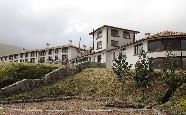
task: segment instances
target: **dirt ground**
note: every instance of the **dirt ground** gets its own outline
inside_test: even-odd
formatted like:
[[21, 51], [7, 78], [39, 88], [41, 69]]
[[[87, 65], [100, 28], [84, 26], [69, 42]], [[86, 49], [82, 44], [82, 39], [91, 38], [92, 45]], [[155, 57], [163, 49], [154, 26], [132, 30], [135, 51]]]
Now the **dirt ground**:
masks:
[[53, 101], [41, 102], [35, 103], [37, 102], [29, 103], [25, 103], [9, 104], [1, 105], [2, 109], [0, 109], [0, 113], [6, 115], [157, 115], [157, 114], [154, 110], [138, 109], [125, 109], [109, 108], [104, 106], [105, 104], [105, 102], [101, 101], [95, 101], [87, 100], [86, 101], [74, 99], [73, 100], [59, 101]]

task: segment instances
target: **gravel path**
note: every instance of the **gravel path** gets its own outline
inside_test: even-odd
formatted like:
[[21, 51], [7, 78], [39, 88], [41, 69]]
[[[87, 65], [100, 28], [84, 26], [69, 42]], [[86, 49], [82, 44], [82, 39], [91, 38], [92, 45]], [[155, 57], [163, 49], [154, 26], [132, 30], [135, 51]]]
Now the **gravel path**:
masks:
[[22, 103], [10, 104], [0, 105], [3, 108], [0, 108], [0, 115], [2, 114], [9, 115], [164, 115], [159, 113], [161, 112], [150, 109], [120, 109], [105, 107], [105, 103], [104, 101], [100, 101], [86, 100], [87, 101], [74, 99], [73, 100], [59, 101], [53, 101], [41, 102], [35, 103], [37, 102], [27, 103]]
[[32, 114], [37, 115], [160, 115], [152, 110], [136, 110], [132, 109], [120, 110], [88, 110], [76, 111], [60, 110], [28, 110], [12, 109], [6, 109], [6, 111], [5, 109], [3, 113], [1, 110], [1, 114], [10, 115], [34, 115]]

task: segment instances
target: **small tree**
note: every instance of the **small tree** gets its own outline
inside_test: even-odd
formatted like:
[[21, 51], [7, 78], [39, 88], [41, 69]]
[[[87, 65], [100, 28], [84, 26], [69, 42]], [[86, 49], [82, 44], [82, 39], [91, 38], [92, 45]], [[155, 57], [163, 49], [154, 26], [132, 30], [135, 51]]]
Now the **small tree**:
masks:
[[168, 86], [168, 89], [166, 91], [162, 100], [163, 103], [167, 102], [171, 96], [175, 94], [174, 93], [178, 87], [179, 87], [184, 83], [186, 82], [186, 75], [185, 71], [181, 70], [181, 71], [176, 72], [176, 70], [178, 67], [178, 63], [176, 62], [176, 58], [174, 57], [176, 57], [171, 51], [167, 51], [166, 56], [166, 57], [162, 66], [162, 71], [163, 77], [167, 86]]
[[124, 86], [126, 77], [130, 75], [130, 69], [132, 66], [132, 64], [130, 64], [126, 61], [126, 57], [124, 57], [123, 58], [122, 53], [119, 53], [118, 57], [114, 59], [113, 65], [112, 68], [114, 72], [117, 76], [118, 81], [122, 83], [121, 89], [122, 91], [122, 95], [123, 97]]
[[152, 61], [153, 59], [146, 56], [146, 53], [142, 48], [141, 53], [139, 56], [139, 58], [137, 62], [136, 61], [135, 69], [135, 73], [133, 77], [134, 80], [138, 88], [139, 87], [144, 88], [143, 91], [143, 95], [144, 93], [144, 89], [148, 88], [148, 87], [150, 84], [152, 80], [153, 72], [154, 72], [152, 67], [153, 61]]

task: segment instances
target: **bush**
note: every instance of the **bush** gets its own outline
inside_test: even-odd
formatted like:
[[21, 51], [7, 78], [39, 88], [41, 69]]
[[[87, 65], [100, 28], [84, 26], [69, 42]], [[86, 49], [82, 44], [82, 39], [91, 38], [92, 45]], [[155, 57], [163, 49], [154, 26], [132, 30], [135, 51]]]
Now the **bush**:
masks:
[[164, 96], [162, 100], [162, 103], [164, 103], [170, 100], [168, 99], [173, 96], [175, 91], [176, 91], [176, 89], [180, 87], [183, 83], [186, 83], [186, 71], [183, 70], [176, 72], [176, 70], [178, 66], [178, 64], [176, 62], [175, 56], [171, 51], [167, 51], [166, 57], [163, 64], [163, 67], [162, 71], [163, 77], [167, 86], [168, 86], [168, 89], [166, 91]]
[[146, 55], [146, 53], [143, 49], [140, 56], [139, 55], [139, 59], [136, 63], [135, 68], [135, 75], [133, 77], [135, 82], [138, 87], [147, 88], [149, 87], [147, 86], [151, 84], [149, 83], [151, 83], [154, 72], [152, 67], [153, 61], [152, 63], [152, 58], [148, 58]]
[[117, 76], [118, 81], [121, 82], [122, 87], [121, 85], [121, 92], [123, 93], [119, 94], [122, 96], [120, 96], [123, 100], [124, 94], [124, 84], [126, 79], [130, 74], [130, 69], [132, 66], [130, 63], [129, 65], [127, 61], [126, 63], [126, 56], [125, 59], [122, 55], [122, 53], [119, 53], [118, 57], [115, 59], [114, 58], [114, 62], [112, 68], [114, 72]]
[[36, 64], [20, 63], [10, 63], [6, 64], [5, 63], [2, 67], [1, 65], [0, 72], [0, 88], [7, 86], [20, 80], [25, 79], [38, 79], [42, 77], [46, 74], [58, 68], [57, 66], [48, 65], [40, 64]]

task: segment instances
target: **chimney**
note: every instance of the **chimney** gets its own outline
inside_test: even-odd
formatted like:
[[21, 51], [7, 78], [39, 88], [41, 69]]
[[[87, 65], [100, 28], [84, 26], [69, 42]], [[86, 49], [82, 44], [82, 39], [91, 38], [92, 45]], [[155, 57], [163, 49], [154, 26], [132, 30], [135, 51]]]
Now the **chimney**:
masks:
[[50, 45], [49, 43], [46, 43], [46, 48], [49, 49]]
[[69, 41], [68, 45], [71, 46], [72, 46], [72, 40], [69, 40]]
[[26, 51], [25, 50], [25, 48], [22, 48], [22, 52]]
[[86, 49], [86, 45], [83, 45], [83, 49]]
[[150, 35], [150, 33], [145, 33], [145, 37], [149, 37]]

